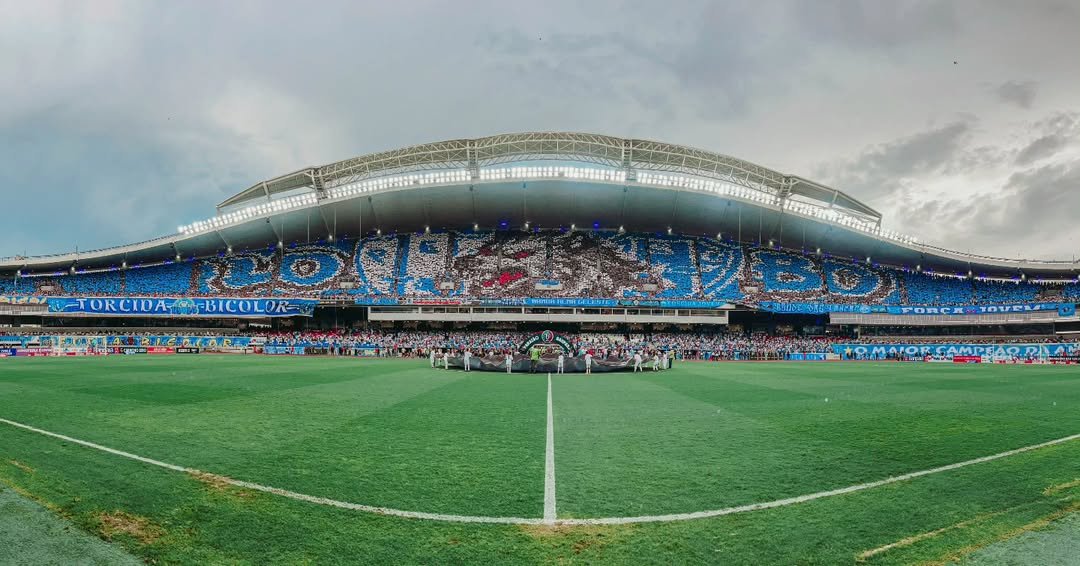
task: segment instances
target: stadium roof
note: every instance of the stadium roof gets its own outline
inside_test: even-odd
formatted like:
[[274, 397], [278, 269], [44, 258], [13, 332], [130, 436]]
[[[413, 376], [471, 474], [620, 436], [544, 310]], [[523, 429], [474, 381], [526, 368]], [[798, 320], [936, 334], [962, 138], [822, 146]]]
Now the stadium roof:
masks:
[[666, 171], [717, 179], [754, 188], [769, 188], [781, 194], [795, 194], [832, 203], [878, 221], [882, 218], [876, 210], [840, 191], [726, 155], [669, 143], [582, 133], [558, 132], [532, 132], [436, 142], [362, 156], [317, 167], [310, 167], [258, 183], [222, 202], [219, 209], [241, 204], [280, 193], [306, 188], [321, 192], [333, 187], [388, 175], [450, 169], [465, 169], [476, 172], [481, 168], [505, 163], [549, 161], [589, 163], [626, 170], [632, 180], [634, 171]]
[[155, 263], [180, 257], [204, 257], [231, 250], [261, 249], [278, 242], [287, 244], [363, 235], [378, 229], [384, 232], [473, 228], [549, 228], [568, 227], [678, 233], [773, 243], [790, 248], [806, 248], [888, 265], [992, 276], [1071, 276], [1080, 266], [1077, 262], [998, 258], [968, 254], [922, 244], [913, 238], [881, 229], [881, 213], [839, 190], [721, 154], [666, 143], [578, 133], [524, 133], [439, 142], [373, 154], [294, 172], [258, 183], [219, 204], [217, 216], [180, 227], [177, 234], [125, 246], [36, 257], [0, 258], [0, 270], [39, 272]]

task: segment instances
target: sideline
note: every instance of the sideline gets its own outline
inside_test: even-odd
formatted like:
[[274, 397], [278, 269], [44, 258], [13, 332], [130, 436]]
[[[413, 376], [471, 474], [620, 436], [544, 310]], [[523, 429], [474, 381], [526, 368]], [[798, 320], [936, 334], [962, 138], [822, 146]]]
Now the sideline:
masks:
[[[870, 489], [894, 483], [992, 461], [1080, 439], [1080, 433], [991, 455], [929, 469], [912, 472], [875, 481], [836, 489], [776, 500], [706, 511], [657, 515], [576, 519], [547, 519], [547, 465], [545, 472], [545, 518], [537, 518], [473, 516], [407, 511], [347, 502], [299, 493], [283, 489], [225, 477], [224, 481], [231, 485], [306, 502], [382, 515], [448, 522], [529, 525], [549, 524], [554, 525], [609, 525], [685, 521], [776, 508]], [[0, 417], [0, 423], [148, 464], [179, 472], [189, 473], [197, 470], [144, 457], [6, 419]], [[552, 450], [549, 454], [551, 460], [552, 514], [554, 514], [554, 461]], [[553, 444], [552, 413], [548, 411], [549, 441]]]

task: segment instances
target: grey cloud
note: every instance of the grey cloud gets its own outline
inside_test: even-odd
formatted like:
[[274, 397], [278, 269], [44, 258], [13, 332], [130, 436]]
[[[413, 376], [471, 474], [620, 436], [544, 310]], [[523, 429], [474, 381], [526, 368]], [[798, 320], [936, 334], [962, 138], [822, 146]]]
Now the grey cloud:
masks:
[[994, 92], [1000, 101], [1026, 109], [1030, 109], [1037, 94], [1037, 83], [1030, 81], [1008, 81], [994, 88]]
[[956, 4], [952, 2], [916, 0], [881, 2], [858, 0], [816, 0], [812, 2], [800, 2], [796, 4], [795, 13], [807, 32], [824, 40], [855, 47], [865, 47], [890, 49], [918, 42], [941, 40], [958, 32], [958, 18]]
[[1037, 138], [1022, 149], [1016, 156], [1015, 161], [1016, 165], [1029, 165], [1037, 161], [1051, 156], [1055, 154], [1066, 146], [1068, 142], [1065, 137], [1059, 134], [1052, 134]]
[[1055, 114], [1048, 118], [1041, 120], [1035, 124], [1035, 129], [1044, 134], [1031, 141], [1018, 152], [1015, 159], [1015, 163], [1020, 166], [1030, 165], [1040, 160], [1054, 156], [1067, 147], [1080, 135], [1080, 120], [1075, 113], [1064, 112]]
[[1005, 257], [1039, 259], [1061, 259], [1080, 255], [1080, 244], [1071, 228], [1075, 221], [1075, 211], [1080, 209], [1080, 159], [1069, 162], [1043, 166], [1014, 173], [999, 187], [978, 198], [969, 198], [944, 195], [937, 199], [928, 200], [908, 191], [901, 191], [891, 202], [890, 208], [908, 231], [921, 234], [947, 235], [949, 249], [995, 254]]
[[[942, 126], [868, 148], [854, 159], [821, 167], [816, 173], [837, 188], [872, 202], [886, 197], [903, 187], [907, 179], [941, 170], [948, 166], [957, 167], [965, 161], [958, 161], [957, 157], [963, 155], [962, 150], [974, 127], [974, 119], [966, 118]], [[966, 154], [966, 167], [973, 167], [981, 160], [978, 154]]]

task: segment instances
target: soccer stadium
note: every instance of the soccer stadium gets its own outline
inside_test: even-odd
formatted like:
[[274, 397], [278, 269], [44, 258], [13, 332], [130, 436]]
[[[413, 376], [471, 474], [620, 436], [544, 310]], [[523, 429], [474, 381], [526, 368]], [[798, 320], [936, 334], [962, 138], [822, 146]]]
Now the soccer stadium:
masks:
[[711, 151], [663, 142], [584, 133], [534, 132], [428, 143], [305, 168], [251, 184], [199, 219], [179, 218], [176, 233], [116, 247], [0, 260], [0, 484], [45, 507], [41, 529], [75, 529], [72, 545], [110, 542], [76, 556], [91, 563], [353, 563], [484, 564], [583, 563], [862, 564], [965, 563], [1007, 544], [1027, 544], [1050, 523], [1075, 522], [1080, 504], [1080, 263], [984, 256], [938, 247], [888, 229], [889, 218], [844, 190]]

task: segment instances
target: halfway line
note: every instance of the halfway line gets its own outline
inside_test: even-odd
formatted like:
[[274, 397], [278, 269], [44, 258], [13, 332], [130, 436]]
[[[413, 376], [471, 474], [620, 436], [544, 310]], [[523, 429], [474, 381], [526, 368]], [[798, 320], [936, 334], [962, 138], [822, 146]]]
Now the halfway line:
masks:
[[554, 439], [552, 388], [551, 375], [549, 371], [547, 387], [547, 414], [545, 468], [544, 503], [543, 521], [547, 524], [554, 524], [556, 520], [556, 494], [555, 471]]

